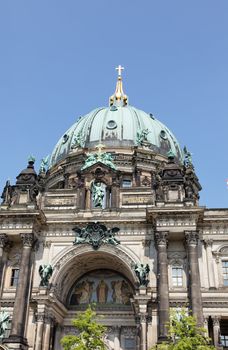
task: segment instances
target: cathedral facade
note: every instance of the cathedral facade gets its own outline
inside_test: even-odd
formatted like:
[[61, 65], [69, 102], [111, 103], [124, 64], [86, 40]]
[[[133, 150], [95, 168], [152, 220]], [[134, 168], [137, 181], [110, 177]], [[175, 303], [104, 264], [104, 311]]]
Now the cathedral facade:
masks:
[[191, 154], [186, 148], [182, 149], [172, 132], [151, 114], [146, 113], [128, 104], [128, 97], [123, 93], [121, 67], [118, 67], [118, 78], [115, 92], [110, 98], [108, 107], [96, 109], [79, 119], [61, 137], [50, 156], [42, 160], [38, 174], [34, 168], [34, 159], [30, 157], [27, 168], [20, 172], [14, 185], [7, 182], [2, 194], [2, 203], [0, 207], [0, 291], [1, 295], [0, 326], [0, 349], [49, 350], [61, 350], [60, 340], [64, 335], [75, 333], [71, 322], [77, 313], [86, 309], [88, 304], [95, 303], [98, 316], [102, 315], [100, 321], [107, 327], [105, 342], [108, 350], [148, 350], [157, 342], [167, 339], [167, 326], [170, 310], [188, 306], [196, 318], [198, 324], [204, 326], [214, 345], [219, 349], [228, 349], [228, 209], [209, 209], [199, 205], [199, 194], [201, 187], [192, 163]]

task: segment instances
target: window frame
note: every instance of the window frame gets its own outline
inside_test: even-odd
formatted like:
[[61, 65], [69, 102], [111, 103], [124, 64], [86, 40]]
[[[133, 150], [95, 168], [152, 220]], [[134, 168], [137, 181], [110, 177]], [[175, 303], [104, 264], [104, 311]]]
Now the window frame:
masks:
[[[10, 284], [10, 288], [17, 288], [18, 283], [19, 279], [20, 270], [19, 267], [12, 267], [11, 269], [10, 278], [10, 282], [9, 280]], [[18, 274], [15, 278], [14, 273], [17, 272], [18, 272]], [[16, 280], [16, 284], [15, 282]]]
[[[184, 286], [184, 271], [183, 266], [177, 265], [172, 265], [171, 268], [171, 273], [172, 287], [176, 289], [177, 288], [183, 288]], [[177, 274], [174, 276], [173, 272], [175, 271], [173, 270], [177, 270], [181, 271], [181, 275]], [[181, 286], [178, 282], [180, 278], [181, 282]]]

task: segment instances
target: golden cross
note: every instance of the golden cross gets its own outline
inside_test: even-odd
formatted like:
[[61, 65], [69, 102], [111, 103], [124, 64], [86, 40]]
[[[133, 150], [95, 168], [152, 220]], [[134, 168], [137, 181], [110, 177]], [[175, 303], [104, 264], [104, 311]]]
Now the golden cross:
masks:
[[118, 72], [118, 76], [121, 76], [122, 74], [123, 69], [124, 71], [124, 66], [123, 68], [120, 64], [119, 66], [115, 68]]

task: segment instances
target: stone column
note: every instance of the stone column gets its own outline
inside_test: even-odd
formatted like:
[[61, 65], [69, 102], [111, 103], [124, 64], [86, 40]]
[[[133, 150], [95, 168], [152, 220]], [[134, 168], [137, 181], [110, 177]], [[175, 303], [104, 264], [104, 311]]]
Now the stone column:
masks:
[[118, 208], [119, 204], [119, 182], [115, 179], [114, 178], [112, 183], [111, 190], [111, 208]]
[[[85, 198], [86, 196], [85, 203], [85, 207], [81, 209], [91, 209], [91, 191], [89, 187], [86, 187], [85, 192]], [[81, 208], [80, 204], [79, 203], [79, 208]]]
[[4, 262], [3, 256], [4, 252], [4, 248], [9, 244], [8, 236], [5, 234], [0, 234], [0, 290], [2, 290], [3, 284], [3, 278]]
[[216, 316], [212, 316], [213, 326], [213, 330], [214, 346], [217, 348], [220, 344], [220, 317]]
[[199, 236], [197, 232], [193, 231], [185, 231], [185, 235], [187, 247], [188, 259], [189, 266], [190, 282], [189, 287], [191, 306], [192, 312], [196, 319], [199, 326], [203, 326], [203, 315], [202, 306], [201, 287], [199, 270], [198, 257], [198, 242]]
[[140, 335], [141, 331], [140, 333], [141, 328], [140, 321], [140, 317], [138, 316], [137, 315], [135, 319], [136, 323], [136, 350], [140, 350], [140, 341], [141, 337]]
[[209, 337], [208, 322], [208, 316], [204, 316], [203, 321], [204, 319], [204, 323], [203, 326], [205, 330], [205, 336], [208, 337]]
[[160, 232], [156, 232], [155, 235], [157, 250], [157, 264], [158, 268], [157, 277], [157, 284], [158, 306], [159, 326], [159, 330], [158, 341], [160, 342], [168, 339], [168, 333], [167, 324], [169, 321], [169, 296], [168, 273], [168, 269], [167, 248], [167, 244], [168, 232], [162, 231]]
[[115, 326], [113, 327], [114, 333], [114, 349], [116, 350], [120, 350], [120, 333], [121, 327], [119, 326]]
[[140, 350], [147, 350], [147, 315], [143, 314], [141, 314], [140, 317], [141, 330], [140, 339]]
[[216, 287], [215, 282], [214, 267], [212, 251], [212, 247], [213, 241], [212, 239], [207, 239], [209, 240], [205, 240], [204, 243], [206, 249], [207, 263], [208, 273], [209, 289], [215, 289]]
[[44, 348], [42, 347], [43, 341], [43, 337], [44, 321], [45, 317], [44, 313], [38, 313], [37, 316], [37, 320], [36, 337], [35, 346], [35, 350], [41, 350]]
[[50, 348], [51, 333], [51, 329], [53, 321], [52, 317], [49, 315], [48, 314], [45, 318], [44, 332], [43, 337], [43, 345], [42, 350], [49, 350]]
[[[22, 349], [27, 348], [27, 340], [24, 336], [25, 326], [27, 311], [27, 307], [29, 303], [29, 287], [30, 283], [31, 261], [31, 255], [33, 243], [33, 233], [27, 233], [25, 234], [21, 234], [21, 238], [23, 243], [23, 247], [20, 265], [19, 279], [18, 282], [14, 304], [13, 316], [12, 319], [11, 332], [9, 338], [5, 339], [4, 343], [8, 345], [13, 344], [15, 345], [15, 349]], [[18, 343], [18, 348], [16, 345]]]

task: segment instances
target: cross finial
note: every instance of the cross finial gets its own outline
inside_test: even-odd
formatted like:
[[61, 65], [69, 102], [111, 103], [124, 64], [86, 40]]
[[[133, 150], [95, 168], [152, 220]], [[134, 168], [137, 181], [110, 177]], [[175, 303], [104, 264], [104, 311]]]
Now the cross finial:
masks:
[[116, 70], [118, 71], [118, 76], [121, 76], [122, 74], [122, 72], [124, 69], [125, 68], [120, 65], [119, 64], [117, 68], [116, 66]]

